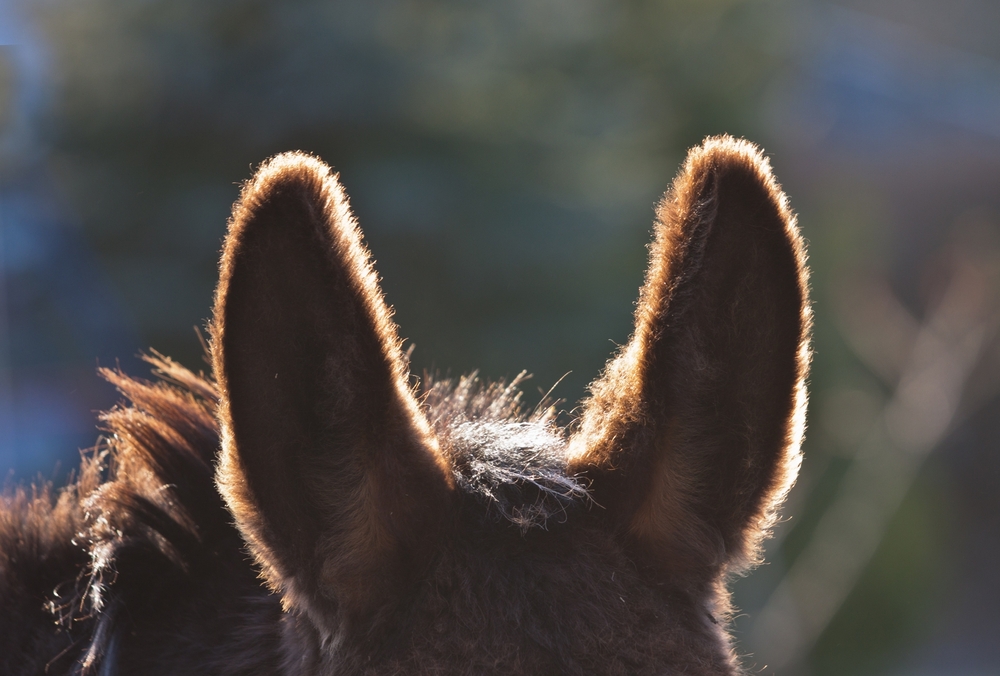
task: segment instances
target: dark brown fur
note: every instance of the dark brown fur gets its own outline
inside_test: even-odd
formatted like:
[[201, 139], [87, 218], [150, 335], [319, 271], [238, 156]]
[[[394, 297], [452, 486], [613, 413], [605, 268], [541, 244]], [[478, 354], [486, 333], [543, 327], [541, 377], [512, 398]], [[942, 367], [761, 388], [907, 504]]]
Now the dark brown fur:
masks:
[[483, 386], [471, 378], [411, 390], [397, 334], [339, 182], [319, 160], [295, 152], [273, 158], [248, 182], [234, 211], [225, 247], [212, 329], [213, 382], [158, 356], [150, 359], [161, 381], [147, 382], [104, 371], [130, 402], [104, 415], [105, 440], [84, 458], [78, 479], [64, 489], [7, 490], [0, 514], [0, 671], [4, 674], [678, 674], [733, 674], [740, 671], [724, 628], [728, 610], [727, 578], [756, 562], [758, 549], [797, 470], [803, 424], [810, 321], [803, 247], [784, 197], [759, 151], [746, 142], [716, 137], [694, 150], [657, 212], [656, 235], [632, 339], [594, 385], [579, 422], [569, 432], [556, 427], [548, 410], [521, 416], [516, 384]]

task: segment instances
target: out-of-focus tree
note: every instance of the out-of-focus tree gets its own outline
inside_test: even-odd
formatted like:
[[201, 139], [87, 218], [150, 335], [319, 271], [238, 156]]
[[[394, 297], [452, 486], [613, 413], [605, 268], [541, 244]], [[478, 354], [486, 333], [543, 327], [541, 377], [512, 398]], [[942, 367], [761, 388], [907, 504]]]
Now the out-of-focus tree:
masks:
[[149, 344], [187, 356], [194, 351], [189, 327], [201, 319], [214, 278], [215, 254], [229, 205], [252, 164], [279, 150], [299, 148], [318, 153], [339, 169], [373, 248], [404, 332], [418, 344], [414, 363], [509, 376], [527, 367], [544, 388], [572, 369], [558, 393], [576, 400], [613, 346], [607, 340], [625, 341], [654, 202], [666, 187], [686, 146], [719, 131], [757, 136], [751, 110], [783, 56], [782, 4], [723, 1], [676, 3], [594, 0], [497, 3], [391, 0], [363, 3], [293, 2], [130, 2], [91, 0], [32, 5], [51, 53], [52, 104], [41, 125], [59, 183]]

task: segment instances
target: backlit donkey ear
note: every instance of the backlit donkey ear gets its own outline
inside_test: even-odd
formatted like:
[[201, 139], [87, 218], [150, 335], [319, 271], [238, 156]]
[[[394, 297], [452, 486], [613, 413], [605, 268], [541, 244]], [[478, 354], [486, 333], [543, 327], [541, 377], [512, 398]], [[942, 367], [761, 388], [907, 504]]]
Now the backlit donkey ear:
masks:
[[570, 469], [591, 479], [594, 499], [604, 507], [618, 529], [651, 560], [675, 574], [710, 575], [737, 570], [755, 561], [757, 549], [797, 473], [804, 422], [810, 324], [804, 249], [794, 219], [763, 155], [747, 142], [719, 136], [692, 150], [673, 186], [659, 206], [649, 268], [636, 313], [635, 335], [593, 386], [578, 430], [572, 439]]
[[219, 486], [269, 584], [283, 595], [286, 604], [309, 614], [322, 631], [369, 630], [423, 570], [435, 547], [448, 505], [452, 482], [434, 438], [410, 390], [396, 332], [341, 186], [325, 164], [304, 154], [290, 153], [271, 158], [245, 187], [233, 213], [225, 245], [214, 313], [212, 344], [213, 365], [222, 396], [223, 453], [218, 475]]

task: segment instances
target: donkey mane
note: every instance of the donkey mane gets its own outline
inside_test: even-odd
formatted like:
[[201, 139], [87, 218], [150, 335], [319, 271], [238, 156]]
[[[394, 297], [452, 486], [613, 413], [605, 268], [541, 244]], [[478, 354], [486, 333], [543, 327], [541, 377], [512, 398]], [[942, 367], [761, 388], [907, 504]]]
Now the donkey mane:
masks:
[[[0, 510], [0, 553], [5, 581], [24, 581], [20, 595], [24, 601], [49, 612], [58, 628], [54, 638], [60, 649], [25, 651], [24, 657], [48, 657], [35, 668], [57, 671], [78, 663], [81, 673], [88, 673], [97, 662], [114, 653], [124, 609], [146, 601], [160, 590], [149, 588], [151, 579], [163, 588], [196, 576], [230, 558], [240, 565], [242, 542], [214, 485], [214, 461], [218, 451], [217, 392], [212, 382], [157, 354], [146, 358], [160, 379], [155, 382], [134, 378], [107, 368], [99, 372], [129, 400], [100, 416], [104, 435], [96, 447], [83, 453], [79, 476], [57, 492], [48, 484], [31, 488], [32, 500], [22, 486], [4, 496], [5, 509]], [[36, 673], [25, 664], [7, 663], [0, 657], [3, 673]], [[33, 575], [30, 568], [38, 559], [48, 562], [54, 569]], [[49, 545], [45, 552], [31, 553], [31, 539]]]

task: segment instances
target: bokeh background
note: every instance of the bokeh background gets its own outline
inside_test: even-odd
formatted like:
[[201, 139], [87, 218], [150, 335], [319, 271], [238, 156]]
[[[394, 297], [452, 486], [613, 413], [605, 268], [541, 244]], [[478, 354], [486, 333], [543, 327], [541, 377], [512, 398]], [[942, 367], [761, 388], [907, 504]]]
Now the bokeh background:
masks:
[[257, 163], [279, 150], [302, 149], [319, 154], [341, 172], [404, 336], [415, 346], [414, 368], [507, 379], [526, 368], [529, 406], [555, 383], [568, 415], [610, 354], [627, 339], [656, 203], [691, 145], [723, 131], [764, 146], [810, 240], [816, 325], [810, 425], [803, 472], [762, 569], [736, 584], [736, 635], [750, 673], [971, 675], [1000, 674], [1000, 344], [1000, 5], [990, 0], [798, 0], [323, 0], [0, 0], [0, 469], [20, 481], [40, 475], [60, 482], [95, 438], [94, 415], [118, 398], [94, 373], [100, 363], [144, 374], [138, 351], [153, 348], [204, 369], [197, 334], [208, 315], [220, 243], [231, 203]]

